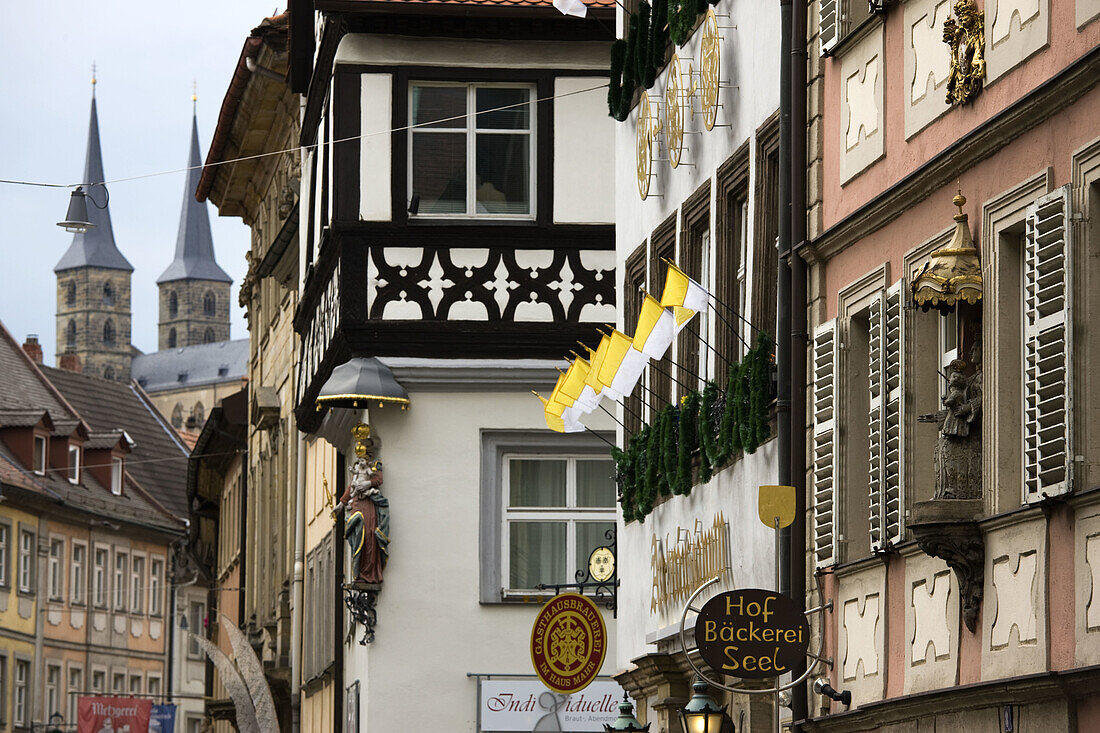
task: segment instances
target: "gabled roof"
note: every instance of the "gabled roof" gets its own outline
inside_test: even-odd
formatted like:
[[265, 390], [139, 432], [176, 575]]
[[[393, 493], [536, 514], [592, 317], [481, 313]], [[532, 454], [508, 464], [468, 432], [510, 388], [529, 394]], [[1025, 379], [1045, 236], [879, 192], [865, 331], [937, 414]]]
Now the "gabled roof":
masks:
[[216, 262], [206, 202], [197, 200], [194, 195], [203, 172], [197, 128], [197, 117], [193, 116], [193, 121], [187, 174], [184, 188], [183, 201], [174, 259], [157, 280], [157, 284], [185, 279], [228, 282], [233, 281]]
[[[107, 189], [101, 185], [88, 185], [84, 190], [92, 200], [88, 202], [88, 221], [96, 226], [83, 233], [74, 234], [72, 243], [54, 268], [55, 272], [82, 267], [93, 267], [122, 270], [132, 272], [133, 268], [117, 248], [115, 243], [107, 199]], [[96, 101], [93, 93], [90, 119], [85, 168], [82, 182], [86, 184], [101, 184], [106, 180], [103, 169]], [[102, 209], [97, 206], [101, 203], [105, 204]]]
[[132, 439], [131, 450], [126, 460], [126, 472], [141, 487], [175, 517], [184, 520], [187, 516], [185, 486], [188, 449], [178, 438], [166, 419], [160, 415], [137, 385], [47, 367], [43, 371], [80, 413], [93, 431], [89, 443], [99, 447], [110, 447], [120, 440]]
[[168, 349], [136, 356], [132, 359], [131, 374], [144, 391], [151, 393], [239, 380], [246, 376], [249, 356], [249, 339], [233, 340]]

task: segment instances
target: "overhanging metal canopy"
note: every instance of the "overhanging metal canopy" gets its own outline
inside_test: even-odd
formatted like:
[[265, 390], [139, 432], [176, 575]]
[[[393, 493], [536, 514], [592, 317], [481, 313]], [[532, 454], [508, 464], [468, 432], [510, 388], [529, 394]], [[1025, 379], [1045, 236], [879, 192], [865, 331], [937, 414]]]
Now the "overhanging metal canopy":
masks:
[[410, 404], [407, 392], [394, 378], [391, 371], [377, 359], [372, 357], [351, 358], [351, 360], [333, 369], [332, 373], [319, 392], [316, 402], [319, 410], [322, 406], [349, 408], [364, 408], [374, 401], [380, 405], [388, 404], [399, 404], [404, 408]]

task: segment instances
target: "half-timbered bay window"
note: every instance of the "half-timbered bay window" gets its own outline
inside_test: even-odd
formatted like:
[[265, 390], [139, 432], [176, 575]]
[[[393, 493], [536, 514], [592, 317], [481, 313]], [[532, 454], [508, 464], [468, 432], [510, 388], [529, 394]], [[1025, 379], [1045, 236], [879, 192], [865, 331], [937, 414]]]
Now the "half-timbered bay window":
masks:
[[414, 213], [421, 217], [446, 216], [513, 218], [533, 218], [534, 160], [535, 141], [533, 105], [534, 87], [526, 85], [415, 83], [410, 86], [410, 108], [409, 201], [418, 201]]
[[614, 465], [610, 460], [598, 458], [555, 456], [506, 455], [504, 463], [505, 522], [503, 558], [508, 589], [515, 591], [531, 590], [541, 583], [572, 582], [575, 570], [583, 566], [592, 550], [607, 543], [606, 532], [615, 527], [615, 500]]

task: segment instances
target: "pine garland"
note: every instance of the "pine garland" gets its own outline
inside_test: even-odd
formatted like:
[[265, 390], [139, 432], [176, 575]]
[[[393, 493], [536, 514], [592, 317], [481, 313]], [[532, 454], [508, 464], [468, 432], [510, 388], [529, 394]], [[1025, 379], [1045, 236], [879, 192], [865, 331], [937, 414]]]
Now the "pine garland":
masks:
[[612, 46], [608, 95], [609, 114], [618, 121], [625, 121], [629, 116], [635, 93], [639, 84], [646, 89], [652, 88], [658, 71], [663, 65], [668, 36], [666, 27], [667, 17], [667, 0], [655, 0], [652, 8], [646, 0], [640, 0], [637, 11], [631, 15], [625, 38], [617, 40]]
[[694, 390], [686, 396], [679, 411], [679, 421], [678, 460], [676, 478], [673, 493], [684, 495], [690, 494], [693, 485], [692, 476], [692, 462], [697, 446], [698, 431], [697, 422], [700, 400], [700, 394]]
[[686, 43], [694, 29], [696, 18], [698, 14], [699, 0], [669, 0], [667, 11], [669, 34], [675, 46], [682, 46]]

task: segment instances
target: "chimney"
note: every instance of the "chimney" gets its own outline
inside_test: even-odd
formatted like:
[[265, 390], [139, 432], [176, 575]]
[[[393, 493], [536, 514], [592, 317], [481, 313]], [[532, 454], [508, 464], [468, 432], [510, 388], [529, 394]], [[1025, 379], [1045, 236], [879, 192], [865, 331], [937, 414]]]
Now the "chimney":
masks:
[[28, 334], [25, 342], [22, 347], [26, 354], [37, 364], [43, 364], [43, 353], [42, 348], [39, 342], [37, 334]]
[[78, 373], [82, 373], [80, 358], [78, 354], [72, 353], [65, 353], [58, 356], [58, 368], [64, 370]]

